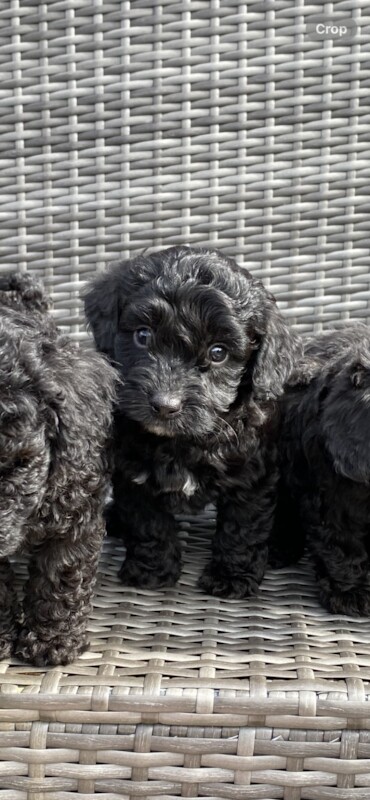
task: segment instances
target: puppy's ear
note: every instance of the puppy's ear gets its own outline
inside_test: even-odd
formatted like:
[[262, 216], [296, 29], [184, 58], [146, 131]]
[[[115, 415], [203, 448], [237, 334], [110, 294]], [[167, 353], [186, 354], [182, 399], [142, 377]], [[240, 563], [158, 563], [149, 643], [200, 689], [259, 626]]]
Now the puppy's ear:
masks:
[[327, 427], [326, 434], [324, 438], [325, 446], [333, 462], [333, 466], [336, 473], [355, 482], [366, 483], [370, 481], [370, 450], [367, 437], [367, 432], [359, 420], [356, 421], [352, 420], [349, 427], [344, 427], [340, 424], [340, 420], [336, 420], [332, 419], [332, 424]]
[[337, 365], [333, 365], [332, 385], [333, 389], [325, 395], [321, 392], [320, 424], [321, 432], [326, 450], [332, 459], [334, 468], [338, 474], [357, 482], [370, 482], [370, 450], [368, 436], [370, 421], [368, 398], [369, 394], [366, 387], [369, 377], [369, 371], [360, 363], [353, 363], [349, 368], [348, 372], [343, 371], [342, 375], [338, 375], [339, 369]]
[[98, 276], [88, 287], [84, 299], [85, 312], [87, 320], [93, 333], [97, 349], [111, 358], [114, 358], [114, 341], [119, 319], [120, 289], [118, 276], [116, 271], [113, 270]]
[[257, 323], [256, 330], [260, 338], [260, 344], [256, 356], [252, 377], [252, 382], [255, 395], [260, 399], [265, 400], [279, 397], [283, 393], [284, 385], [288, 380], [301, 353], [301, 346], [300, 339], [291, 331], [277, 308], [275, 298], [260, 285], [260, 291], [263, 296], [262, 301], [264, 318], [261, 325]]

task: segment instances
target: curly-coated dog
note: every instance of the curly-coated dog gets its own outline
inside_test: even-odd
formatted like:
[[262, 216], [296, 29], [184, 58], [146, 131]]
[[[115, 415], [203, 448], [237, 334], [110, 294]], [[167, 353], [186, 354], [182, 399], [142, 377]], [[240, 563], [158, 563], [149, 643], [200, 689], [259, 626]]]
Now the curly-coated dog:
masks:
[[[103, 507], [107, 481], [106, 469], [108, 440], [111, 430], [111, 409], [116, 378], [115, 371], [99, 354], [82, 352], [59, 333], [47, 312], [48, 305], [42, 285], [23, 274], [0, 276], [0, 659], [13, 653], [38, 665], [65, 664], [73, 659], [87, 647], [85, 629], [99, 553], [104, 532]], [[14, 577], [9, 559], [17, 551], [29, 552], [29, 574], [22, 611], [14, 586]]]
[[306, 541], [315, 564], [319, 593], [323, 605], [334, 613], [368, 615], [370, 611], [369, 553], [370, 549], [370, 329], [358, 323], [342, 331], [326, 332], [306, 342], [304, 360], [283, 400], [284, 416], [281, 441], [281, 479], [275, 535], [277, 552], [286, 561], [295, 561], [301, 556]]
[[278, 310], [274, 299], [251, 274], [219, 251], [178, 246], [120, 263], [95, 280], [85, 298], [86, 315], [93, 331], [97, 347], [118, 365], [123, 384], [119, 392], [114, 434], [115, 470], [113, 478], [114, 501], [108, 521], [108, 532], [125, 537], [127, 556], [119, 575], [126, 584], [151, 588], [171, 585], [178, 579], [181, 567], [180, 545], [173, 513], [186, 509], [200, 510], [208, 501], [217, 501], [218, 521], [213, 543], [213, 557], [199, 583], [206, 592], [220, 596], [245, 597], [255, 592], [264, 574], [268, 550], [268, 541], [273, 521], [277, 477], [275, 440], [278, 421], [276, 401], [291, 371], [298, 346]]

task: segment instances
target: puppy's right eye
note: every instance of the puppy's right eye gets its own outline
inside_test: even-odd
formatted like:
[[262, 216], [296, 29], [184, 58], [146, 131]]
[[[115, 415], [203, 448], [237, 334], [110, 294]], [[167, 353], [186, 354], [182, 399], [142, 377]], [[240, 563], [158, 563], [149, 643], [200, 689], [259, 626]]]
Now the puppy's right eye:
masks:
[[135, 344], [141, 348], [148, 348], [152, 337], [152, 332], [150, 328], [145, 327], [141, 327], [135, 331], [133, 336]]
[[216, 344], [211, 346], [208, 351], [208, 355], [211, 361], [215, 363], [221, 363], [225, 361], [228, 357], [228, 353], [227, 349], [224, 345], [220, 344]]

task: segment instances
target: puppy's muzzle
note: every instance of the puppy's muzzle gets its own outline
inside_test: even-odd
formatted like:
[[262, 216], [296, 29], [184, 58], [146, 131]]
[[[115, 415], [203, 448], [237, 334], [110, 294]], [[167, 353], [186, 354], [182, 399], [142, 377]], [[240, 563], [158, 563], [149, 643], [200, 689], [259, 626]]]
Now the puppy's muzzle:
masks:
[[156, 392], [152, 397], [150, 403], [152, 412], [157, 416], [163, 419], [173, 418], [181, 412], [182, 408], [182, 402], [180, 396], [164, 392]]

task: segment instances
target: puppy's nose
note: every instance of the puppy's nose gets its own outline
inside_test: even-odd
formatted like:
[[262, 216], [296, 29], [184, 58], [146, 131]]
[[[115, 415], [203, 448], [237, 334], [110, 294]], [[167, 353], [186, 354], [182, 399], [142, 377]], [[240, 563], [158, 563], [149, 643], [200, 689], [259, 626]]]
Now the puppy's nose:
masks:
[[180, 412], [182, 407], [181, 400], [178, 396], [169, 394], [164, 392], [156, 392], [151, 399], [151, 407], [154, 412], [164, 418], [176, 416]]

